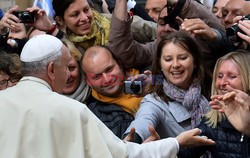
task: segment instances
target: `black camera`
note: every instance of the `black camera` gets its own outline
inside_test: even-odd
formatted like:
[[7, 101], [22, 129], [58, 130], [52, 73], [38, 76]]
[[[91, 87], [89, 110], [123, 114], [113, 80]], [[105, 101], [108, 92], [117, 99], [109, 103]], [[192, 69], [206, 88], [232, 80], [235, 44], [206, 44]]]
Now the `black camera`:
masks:
[[[238, 24], [236, 24], [226, 29], [226, 34], [230, 42], [235, 43], [233, 44], [238, 43], [240, 43], [244, 40], [242, 39], [237, 35], [237, 31], [238, 32], [245, 34], [247, 34], [241, 30], [238, 26]], [[250, 14], [246, 16], [241, 19], [241, 21], [248, 20], [250, 20]]]
[[167, 16], [165, 16], [161, 18], [159, 16], [158, 23], [158, 24], [163, 25], [161, 26], [168, 24], [170, 24], [168, 25], [176, 30], [179, 30], [179, 27], [181, 23], [177, 19], [177, 17], [180, 13], [186, 1], [187, 0], [179, 0], [177, 1], [168, 1], [168, 3], [162, 8], [166, 8], [167, 10]]
[[20, 23], [34, 23], [35, 19], [34, 13], [33, 13], [26, 11], [18, 11], [11, 13], [20, 19], [19, 20], [22, 22]]
[[129, 81], [125, 81], [124, 83], [125, 87], [124, 92], [128, 94], [141, 94], [142, 92], [142, 82], [140, 81], [135, 81], [133, 82]]

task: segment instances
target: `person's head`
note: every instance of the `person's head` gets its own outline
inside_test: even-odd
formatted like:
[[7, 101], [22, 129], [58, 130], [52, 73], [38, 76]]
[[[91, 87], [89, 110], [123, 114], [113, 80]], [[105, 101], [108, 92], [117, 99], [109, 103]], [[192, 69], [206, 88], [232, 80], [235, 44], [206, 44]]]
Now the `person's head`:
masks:
[[22, 62], [22, 72], [23, 76], [32, 76], [37, 77], [46, 81], [51, 87], [54, 92], [62, 93], [63, 88], [64, 88], [69, 75], [69, 69], [68, 71], [69, 62], [71, 58], [69, 51], [67, 48], [60, 40], [53, 36], [44, 34], [46, 35], [39, 35], [35, 36], [28, 41], [25, 45], [21, 53], [20, 58]]
[[121, 64], [115, 58], [111, 52], [107, 47], [101, 46], [93, 46], [86, 50], [85, 54], [83, 55], [82, 64], [82, 68], [86, 75], [88, 84], [99, 93], [105, 95], [105, 96], [114, 97], [118, 96], [122, 94], [124, 88], [123, 83], [125, 79], [125, 75]]
[[[164, 36], [158, 45], [157, 52], [154, 58], [152, 66], [152, 75], [155, 77], [161, 75], [167, 80], [176, 86], [182, 89], [188, 89], [190, 85], [194, 82], [198, 85], [202, 84], [204, 77], [204, 71], [203, 67], [201, 63], [201, 53], [199, 47], [192, 37], [185, 33], [180, 31], [178, 32], [174, 32]], [[153, 91], [157, 93], [157, 92], [161, 93], [163, 89], [162, 81], [155, 79], [152, 87]]]
[[30, 26], [26, 26], [22, 23], [18, 23], [16, 24], [20, 26], [18, 28], [17, 26], [15, 30], [13, 29], [6, 28], [5, 31], [8, 32], [8, 36], [3, 40], [1, 42], [2, 47], [3, 45], [3, 50], [7, 52], [8, 53], [15, 53], [20, 54], [23, 47], [27, 40], [27, 35], [30, 28]]
[[[230, 89], [228, 89], [228, 86], [243, 91], [248, 94], [250, 94], [250, 62], [249, 64], [250, 58], [250, 52], [248, 52], [243, 50], [239, 50], [227, 54], [217, 60], [214, 70], [213, 75], [212, 87], [211, 92], [212, 90], [212, 95], [222, 95], [230, 91]], [[209, 119], [207, 123], [213, 127], [216, 127], [218, 122], [222, 121], [223, 120], [225, 116], [217, 111], [218, 110], [212, 110], [205, 116]]]
[[240, 0], [230, 0], [226, 5], [223, 10], [222, 12], [223, 18], [223, 23], [226, 29], [227, 28], [228, 28], [234, 24], [234, 23], [233, 19], [237, 16], [241, 16], [250, 14], [250, 1]]
[[212, 11], [215, 16], [219, 19], [220, 19], [223, 24], [223, 20], [222, 11], [226, 5], [229, 1], [230, 0], [217, 0], [213, 7]]
[[158, 19], [159, 15], [162, 10], [162, 8], [166, 5], [167, 1], [165, 0], [147, 0], [145, 5], [145, 9], [149, 16], [156, 22], [158, 21]]
[[164, 18], [168, 15], [167, 10], [165, 5], [160, 12], [159, 17], [158, 15], [157, 28], [157, 32], [156, 30], [157, 36], [157, 40], [160, 41], [162, 37], [163, 37], [167, 34], [172, 33], [170, 32], [175, 32], [179, 30], [179, 26], [181, 25], [182, 21], [182, 19], [178, 17], [178, 16], [171, 20], [167, 22]]
[[21, 76], [21, 62], [18, 55], [16, 54], [8, 54], [2, 51], [0, 53], [0, 90], [1, 90], [5, 89], [14, 85], [20, 80]]
[[55, 11], [55, 18], [58, 24], [64, 27], [65, 25], [67, 29], [78, 35], [86, 35], [90, 33], [91, 29], [92, 22], [93, 18], [93, 14], [87, 0], [53, 0], [53, 8]]
[[81, 81], [81, 74], [82, 76], [80, 69], [80, 60], [82, 55], [79, 51], [74, 45], [74, 44], [65, 38], [63, 38], [62, 41], [66, 46], [69, 50], [72, 57], [68, 65], [69, 67], [69, 77], [64, 88], [63, 89], [63, 94], [70, 94], [74, 93], [79, 86]]
[[19, 26], [17, 30], [14, 30], [10, 29], [9, 33], [9, 37], [7, 38], [12, 39], [23, 39], [27, 37], [27, 33], [29, 28], [24, 25], [24, 23], [18, 23]]
[[250, 52], [245, 51], [241, 50], [237, 50], [239, 51], [232, 52], [218, 59], [215, 66], [213, 74], [212, 91], [212, 95], [222, 95], [228, 92], [227, 85], [228, 85], [233, 88], [236, 89], [243, 91], [249, 94], [250, 94], [250, 79], [249, 75], [250, 71], [250, 66], [249, 62], [250, 58]]

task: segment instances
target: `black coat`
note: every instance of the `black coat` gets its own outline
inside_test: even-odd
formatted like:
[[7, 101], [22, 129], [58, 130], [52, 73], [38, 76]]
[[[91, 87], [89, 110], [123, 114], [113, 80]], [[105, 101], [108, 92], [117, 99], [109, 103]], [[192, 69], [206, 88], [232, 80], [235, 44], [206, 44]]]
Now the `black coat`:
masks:
[[115, 104], [110, 104], [95, 100], [90, 103], [88, 103], [88, 107], [104, 124], [118, 137], [122, 139], [122, 137], [124, 133], [129, 126], [132, 121], [134, 120], [134, 116], [133, 116], [129, 113], [125, 111], [119, 106]]
[[217, 128], [213, 128], [204, 123], [207, 121], [203, 119], [203, 120], [198, 127], [202, 130], [202, 135], [206, 136], [216, 142], [216, 145], [191, 148], [180, 149], [180, 151], [178, 155], [179, 158], [198, 158], [202, 155], [207, 151], [211, 152], [212, 156], [215, 158], [250, 158], [250, 146], [249, 141], [250, 143], [249, 137], [243, 135], [239, 132], [230, 124], [228, 120], [222, 121], [222, 122], [218, 124]]

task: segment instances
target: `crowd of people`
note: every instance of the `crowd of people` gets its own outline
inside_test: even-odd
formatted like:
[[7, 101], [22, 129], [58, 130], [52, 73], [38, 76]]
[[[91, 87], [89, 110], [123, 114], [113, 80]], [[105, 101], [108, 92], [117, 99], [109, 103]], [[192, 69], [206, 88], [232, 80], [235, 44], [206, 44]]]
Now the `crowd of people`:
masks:
[[0, 120], [0, 157], [48, 157], [52, 158], [61, 157], [125, 157], [153, 157], [157, 158], [166, 157], [208, 157], [221, 158], [228, 157], [241, 158], [250, 156], [250, 27], [250, 2], [245, 0], [215, 0], [211, 10], [205, 1], [191, 0], [146, 0], [145, 9], [133, 0], [52, 0], [45, 2], [53, 7], [54, 15], [53, 20], [41, 6], [31, 6], [24, 10], [19, 10], [18, 6], [14, 6], [9, 10], [1, 15], [0, 26]]

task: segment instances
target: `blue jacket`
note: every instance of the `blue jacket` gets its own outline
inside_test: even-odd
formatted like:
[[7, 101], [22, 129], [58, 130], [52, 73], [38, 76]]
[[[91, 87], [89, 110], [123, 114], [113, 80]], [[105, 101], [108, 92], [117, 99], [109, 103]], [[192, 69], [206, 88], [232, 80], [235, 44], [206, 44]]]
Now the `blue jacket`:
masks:
[[179, 158], [198, 158], [202, 155], [207, 151], [210, 151], [213, 157], [216, 158], [250, 158], [250, 146], [249, 141], [250, 143], [249, 137], [243, 135], [239, 132], [230, 124], [228, 120], [223, 121], [219, 123], [217, 128], [213, 128], [204, 123], [207, 121], [204, 118], [203, 120], [198, 127], [202, 130], [201, 136], [202, 135], [206, 136], [209, 138], [215, 141], [216, 145], [211, 146], [207, 146], [192, 148], [181, 149], [178, 155]]

